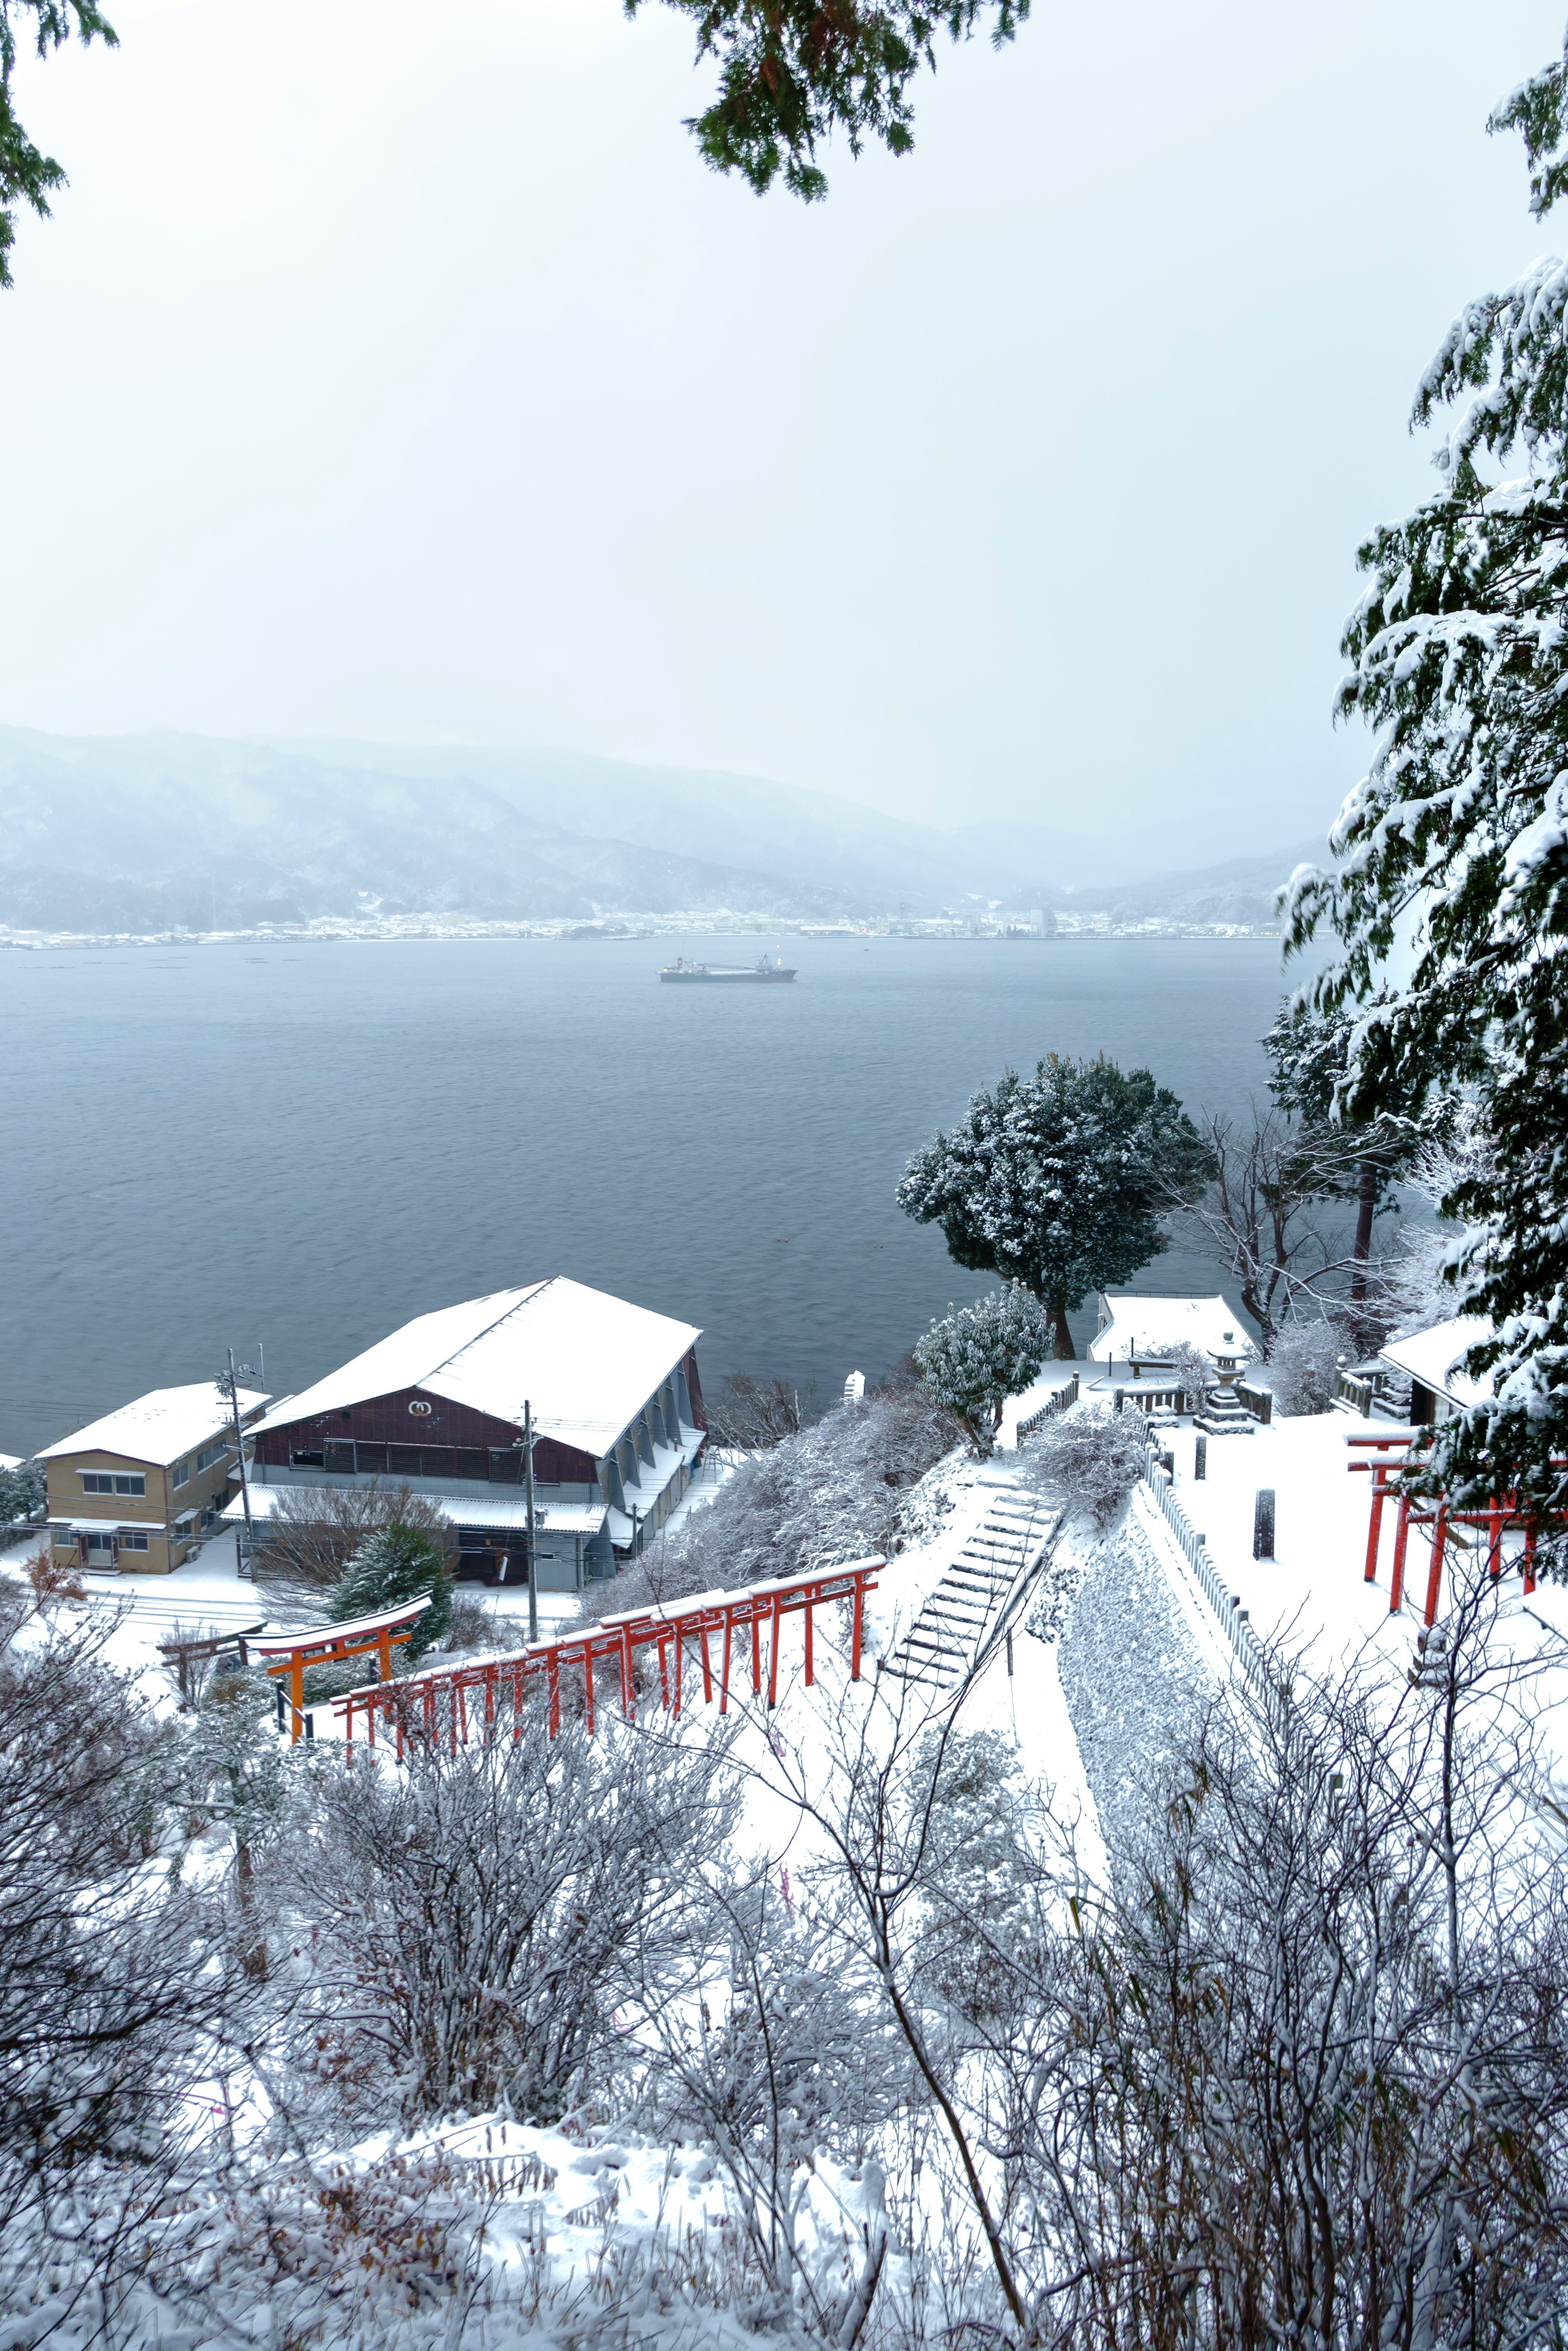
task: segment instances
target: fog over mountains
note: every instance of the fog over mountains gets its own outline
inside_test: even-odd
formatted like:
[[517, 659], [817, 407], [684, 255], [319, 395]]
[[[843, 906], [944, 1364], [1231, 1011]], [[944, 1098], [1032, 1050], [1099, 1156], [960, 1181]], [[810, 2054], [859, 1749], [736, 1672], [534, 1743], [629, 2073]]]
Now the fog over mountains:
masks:
[[259, 922], [430, 912], [487, 918], [722, 912], [816, 917], [941, 910], [974, 899], [1241, 922], [1269, 921], [1273, 886], [1319, 842], [1180, 874], [1106, 882], [1106, 852], [1069, 833], [995, 820], [945, 832], [794, 787], [715, 772], [640, 767], [577, 754], [331, 742], [230, 741], [163, 731], [117, 737], [73, 738], [0, 726], [0, 924], [87, 932], [248, 927]]

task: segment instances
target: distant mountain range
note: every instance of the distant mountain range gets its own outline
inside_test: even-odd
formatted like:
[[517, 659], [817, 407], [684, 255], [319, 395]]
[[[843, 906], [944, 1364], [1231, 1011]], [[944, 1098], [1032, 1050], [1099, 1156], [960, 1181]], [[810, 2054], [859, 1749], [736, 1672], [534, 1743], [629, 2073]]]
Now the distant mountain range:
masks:
[[879, 913], [927, 914], [977, 899], [1211, 920], [1267, 921], [1274, 885], [1319, 845], [1113, 888], [1076, 887], [1104, 858], [1081, 838], [998, 820], [945, 832], [788, 786], [707, 771], [644, 768], [577, 755], [395, 747], [341, 741], [231, 741], [162, 731], [119, 737], [71, 738], [0, 726], [0, 922], [14, 927], [103, 932], [251, 927], [259, 922], [427, 911], [487, 918], [693, 912], [827, 917]]

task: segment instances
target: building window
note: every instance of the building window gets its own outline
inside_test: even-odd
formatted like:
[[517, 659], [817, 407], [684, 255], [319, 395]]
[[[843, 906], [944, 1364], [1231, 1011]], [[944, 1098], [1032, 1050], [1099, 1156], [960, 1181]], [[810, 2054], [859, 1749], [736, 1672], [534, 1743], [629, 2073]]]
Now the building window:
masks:
[[85, 1550], [88, 1556], [111, 1553], [114, 1547], [114, 1538], [108, 1534], [88, 1532], [85, 1538]]
[[149, 1548], [149, 1536], [144, 1531], [122, 1531], [119, 1538], [120, 1549], [146, 1552]]
[[522, 1483], [522, 1450], [517, 1448], [492, 1450], [489, 1455], [488, 1482], [515, 1485]]
[[355, 1469], [355, 1448], [352, 1440], [328, 1440], [324, 1441], [324, 1467], [329, 1472], [352, 1475]]
[[78, 1547], [78, 1538], [73, 1531], [56, 1529], [53, 1534], [53, 1541], [55, 1547], [61, 1550], [74, 1552]]
[[319, 1446], [314, 1448], [306, 1447], [291, 1447], [289, 1458], [291, 1467], [308, 1467], [324, 1468], [324, 1449]]
[[81, 1473], [84, 1492], [97, 1494], [111, 1494], [138, 1498], [145, 1497], [146, 1482], [144, 1474], [85, 1472]]
[[189, 1480], [191, 1470], [191, 1462], [187, 1459], [177, 1463], [174, 1467], [171, 1477], [172, 1487], [177, 1489], [185, 1485]]
[[198, 1472], [202, 1472], [227, 1455], [231, 1448], [229, 1442], [224, 1438], [209, 1445], [197, 1455], [195, 1465]]

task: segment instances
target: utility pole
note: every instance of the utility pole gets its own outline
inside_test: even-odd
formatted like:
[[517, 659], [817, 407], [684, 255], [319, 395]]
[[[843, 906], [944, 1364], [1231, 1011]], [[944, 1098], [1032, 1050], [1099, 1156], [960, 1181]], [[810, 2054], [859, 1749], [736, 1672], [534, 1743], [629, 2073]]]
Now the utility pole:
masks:
[[538, 1640], [538, 1618], [535, 1539], [535, 1505], [534, 1452], [535, 1440], [530, 1401], [525, 1400], [524, 1412], [525, 1479], [525, 1537], [528, 1607], [528, 1639], [531, 1646]]
[[237, 1372], [232, 1347], [227, 1350], [228, 1370], [226, 1384], [221, 1377], [218, 1385], [230, 1403], [245, 1526], [244, 1558], [239, 1573], [245, 1578], [254, 1579], [253, 1526], [244, 1450], [243, 1425], [238, 1404], [239, 1371], [248, 1371], [248, 1367], [241, 1366]]

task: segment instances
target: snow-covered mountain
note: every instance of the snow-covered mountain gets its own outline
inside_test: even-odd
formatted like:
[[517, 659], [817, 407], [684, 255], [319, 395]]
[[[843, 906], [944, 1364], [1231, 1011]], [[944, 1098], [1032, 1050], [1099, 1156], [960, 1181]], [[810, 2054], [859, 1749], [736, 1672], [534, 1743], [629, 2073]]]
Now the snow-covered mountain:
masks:
[[[1096, 853], [1082, 841], [1036, 826], [992, 820], [948, 833], [794, 787], [714, 772], [636, 767], [579, 754], [393, 747], [347, 742], [241, 742], [160, 731], [119, 737], [73, 738], [0, 727], [0, 924], [88, 931], [205, 927], [363, 913], [448, 912], [491, 918], [692, 911], [815, 916], [939, 909], [974, 896], [1034, 904], [1142, 902], [1157, 884], [1088, 893], [1074, 886], [1096, 879]], [[1178, 882], [1198, 891], [1231, 869], [1158, 884], [1168, 899]], [[1277, 882], [1294, 860], [1243, 861]]]

